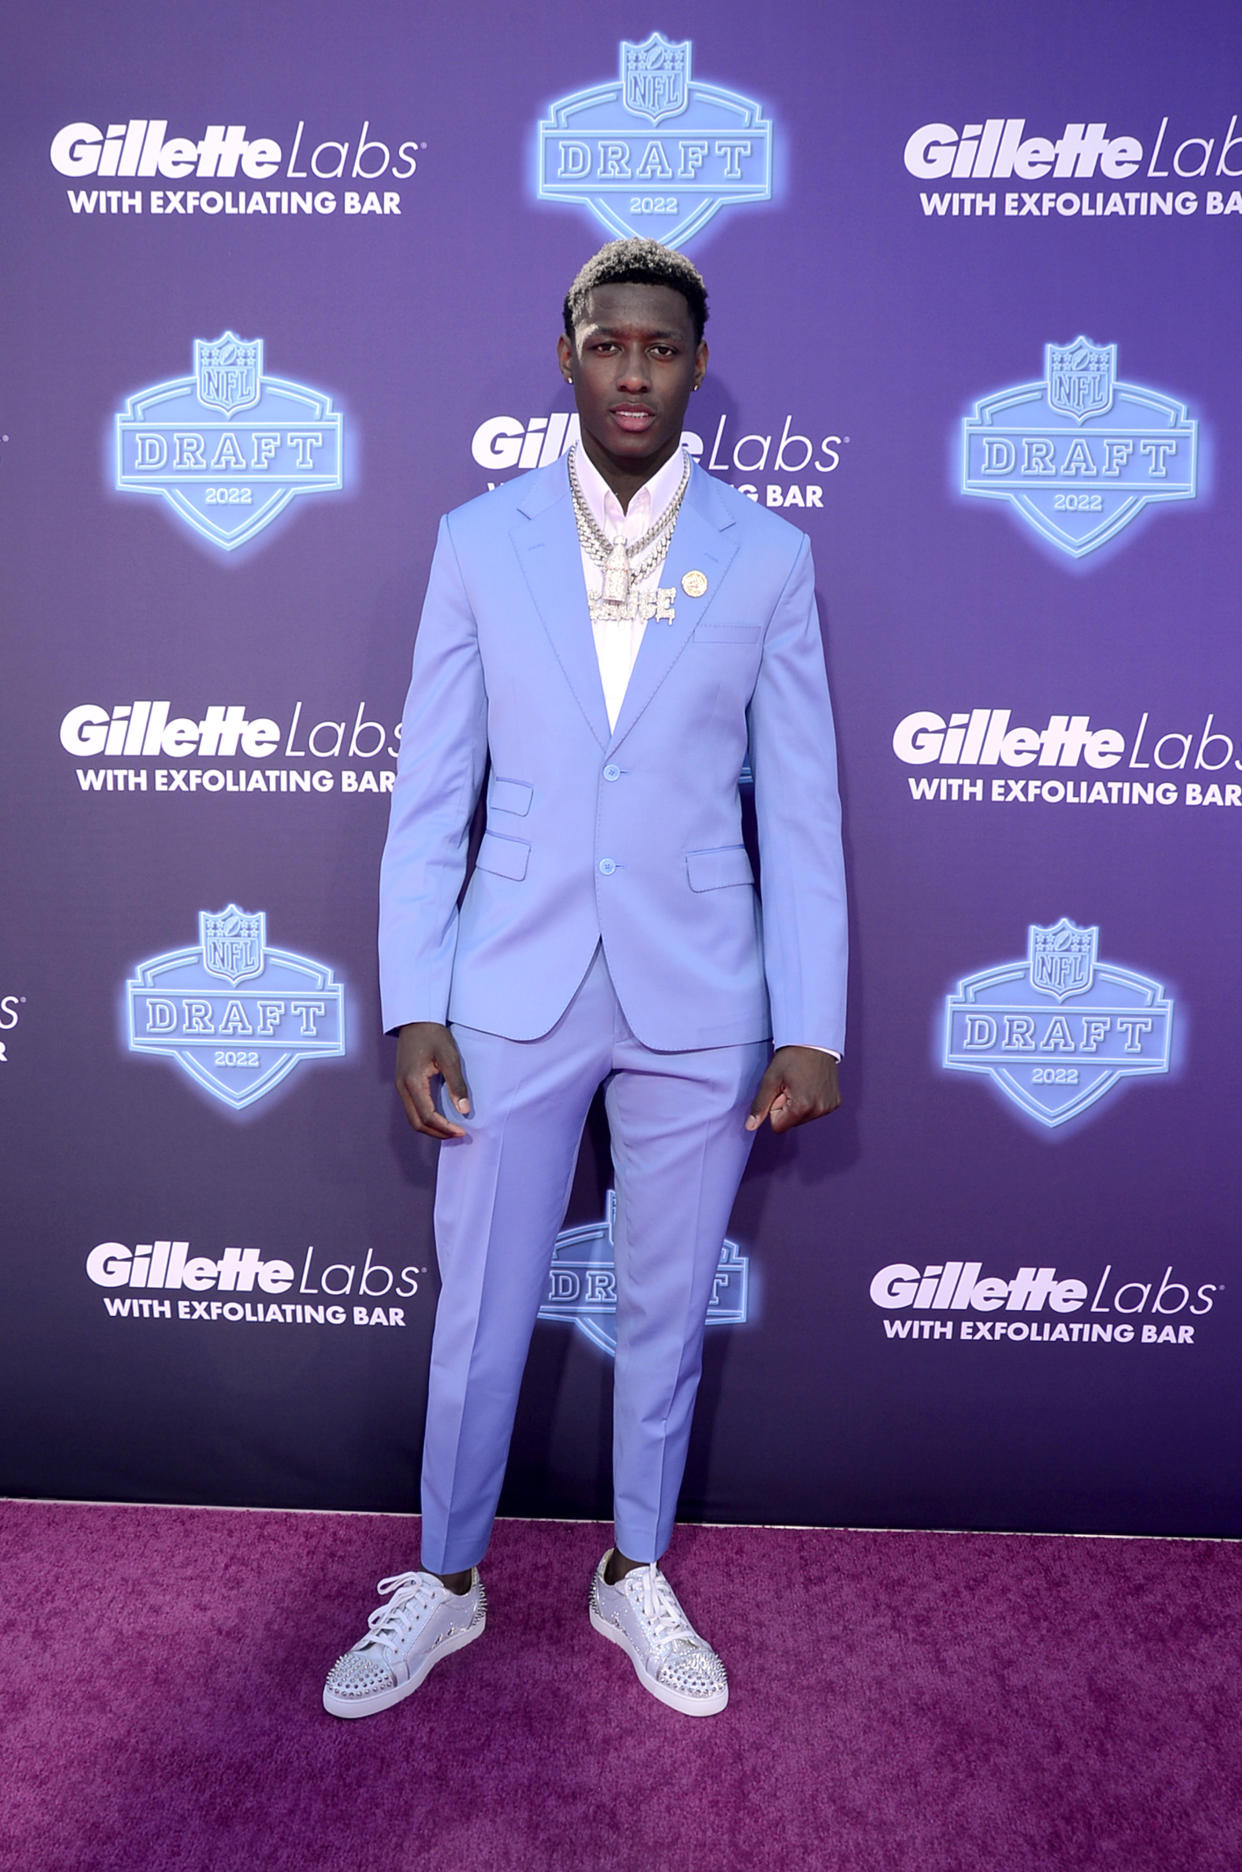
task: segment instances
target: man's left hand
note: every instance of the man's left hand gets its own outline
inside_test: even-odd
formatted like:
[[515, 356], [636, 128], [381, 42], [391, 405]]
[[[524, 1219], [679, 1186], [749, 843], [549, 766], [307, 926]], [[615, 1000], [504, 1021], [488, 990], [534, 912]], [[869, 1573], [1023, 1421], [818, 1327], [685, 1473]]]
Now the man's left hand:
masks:
[[747, 1130], [757, 1130], [767, 1118], [777, 1133], [832, 1113], [841, 1102], [838, 1080], [838, 1062], [831, 1054], [807, 1046], [787, 1045], [776, 1051], [763, 1076], [746, 1122]]

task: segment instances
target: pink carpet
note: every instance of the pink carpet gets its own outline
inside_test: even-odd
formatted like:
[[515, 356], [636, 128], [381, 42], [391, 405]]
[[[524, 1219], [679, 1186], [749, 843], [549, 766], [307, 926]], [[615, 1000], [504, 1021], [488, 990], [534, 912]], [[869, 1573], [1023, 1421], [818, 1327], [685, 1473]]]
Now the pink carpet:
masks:
[[732, 1703], [720, 1718], [692, 1723], [645, 1696], [624, 1656], [590, 1631], [584, 1594], [605, 1535], [593, 1525], [500, 1523], [486, 1570], [491, 1615], [484, 1639], [442, 1664], [408, 1703], [364, 1723], [335, 1722], [318, 1705], [325, 1668], [361, 1631], [377, 1579], [409, 1563], [411, 1525], [395, 1517], [0, 1503], [4, 1651], [1, 1867], [11, 1872], [373, 1872], [436, 1867], [438, 1872], [732, 1872], [1238, 1872], [1242, 1864], [1239, 1637], [1242, 1626], [1242, 1550], [1237, 1545], [937, 1534], [681, 1529], [667, 1571], [730, 1665]]

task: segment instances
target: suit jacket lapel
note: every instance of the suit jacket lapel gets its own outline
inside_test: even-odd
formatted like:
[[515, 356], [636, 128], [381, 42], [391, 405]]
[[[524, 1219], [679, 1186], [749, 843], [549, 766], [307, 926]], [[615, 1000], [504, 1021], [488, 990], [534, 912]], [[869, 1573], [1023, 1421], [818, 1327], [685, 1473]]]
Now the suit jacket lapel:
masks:
[[532, 597], [568, 683], [602, 749], [608, 745], [610, 732], [583, 579], [580, 548], [564, 460], [547, 470], [520, 505], [525, 518], [514, 530], [511, 537]]
[[[706, 473], [694, 466], [659, 581], [661, 586], [675, 588], [675, 620], [671, 623], [657, 619], [648, 621], [612, 739], [613, 746], [620, 742], [631, 729], [677, 661], [713, 601], [737, 548], [732, 518]], [[691, 598], [681, 584], [685, 574], [695, 571], [702, 573], [707, 581], [703, 595]]]

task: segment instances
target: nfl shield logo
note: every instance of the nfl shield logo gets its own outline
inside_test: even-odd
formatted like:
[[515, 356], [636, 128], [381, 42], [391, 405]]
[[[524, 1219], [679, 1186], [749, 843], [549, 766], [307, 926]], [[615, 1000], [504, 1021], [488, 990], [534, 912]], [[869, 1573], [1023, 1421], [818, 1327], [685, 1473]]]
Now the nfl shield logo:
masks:
[[1046, 346], [1046, 372], [1047, 400], [1051, 409], [1080, 422], [1107, 412], [1113, 404], [1117, 345], [1095, 346], [1082, 335], [1068, 347]]
[[622, 42], [622, 75], [624, 104], [629, 111], [658, 123], [664, 117], [677, 115], [687, 109], [691, 42], [672, 43], [654, 31], [649, 39], [641, 44]]
[[244, 341], [228, 330], [220, 338], [213, 342], [194, 340], [196, 390], [199, 402], [206, 407], [220, 409], [227, 418], [258, 403], [262, 387], [262, 340]]
[[236, 904], [231, 904], [220, 913], [200, 912], [199, 922], [203, 967], [206, 972], [229, 982], [234, 986], [263, 972], [265, 940], [265, 913], [245, 914]]
[[1098, 925], [1082, 930], [1063, 917], [1056, 926], [1031, 926], [1029, 933], [1029, 974], [1032, 987], [1049, 994], [1059, 1001], [1087, 992], [1093, 985], [1098, 947]]

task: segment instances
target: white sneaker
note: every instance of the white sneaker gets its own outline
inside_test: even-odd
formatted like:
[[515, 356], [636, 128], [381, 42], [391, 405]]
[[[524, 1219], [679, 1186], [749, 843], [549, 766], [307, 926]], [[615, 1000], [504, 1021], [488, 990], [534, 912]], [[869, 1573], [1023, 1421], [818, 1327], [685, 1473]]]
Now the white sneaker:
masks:
[[612, 1550], [598, 1564], [590, 1588], [589, 1615], [594, 1629], [627, 1652], [644, 1687], [663, 1704], [690, 1716], [710, 1716], [724, 1709], [728, 1700], [727, 1674], [720, 1658], [692, 1627], [672, 1589], [654, 1562], [632, 1570], [614, 1585], [605, 1583], [604, 1572]]
[[454, 1594], [432, 1575], [418, 1570], [379, 1581], [378, 1593], [392, 1597], [368, 1616], [369, 1632], [333, 1665], [325, 1685], [322, 1702], [329, 1713], [342, 1718], [360, 1718], [386, 1709], [416, 1690], [439, 1660], [482, 1635], [486, 1617], [486, 1596], [476, 1568], [463, 1595]]

